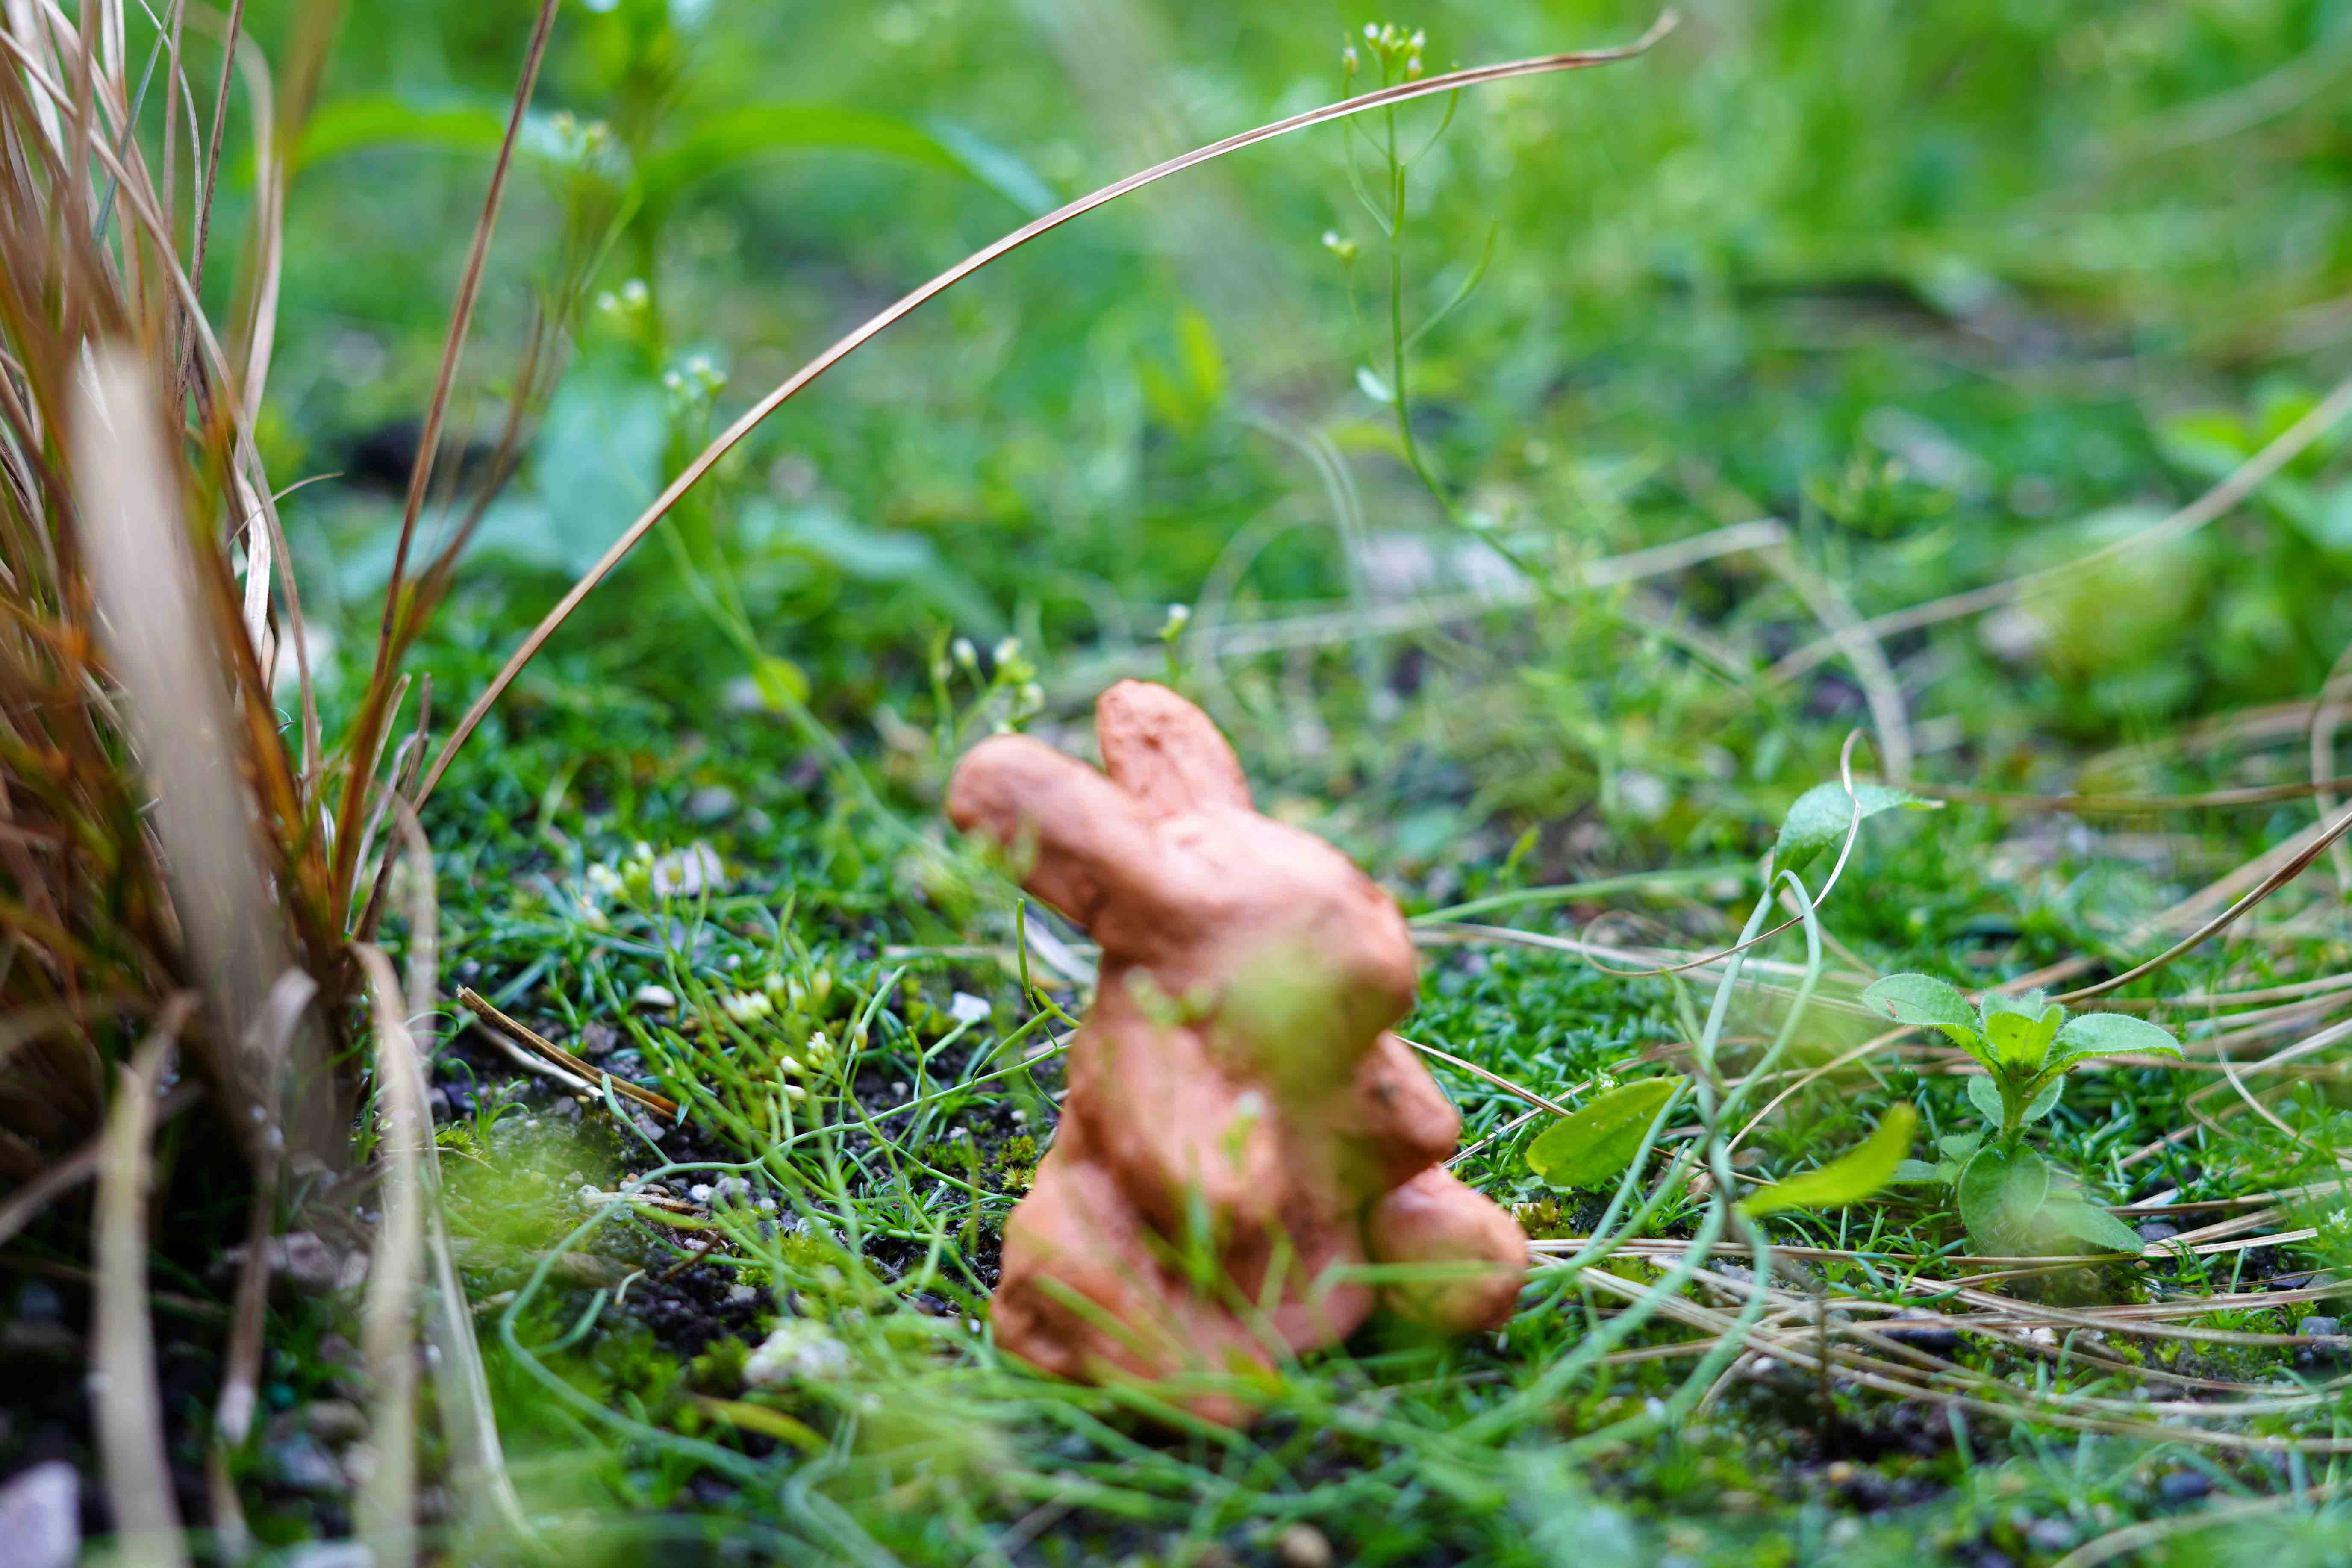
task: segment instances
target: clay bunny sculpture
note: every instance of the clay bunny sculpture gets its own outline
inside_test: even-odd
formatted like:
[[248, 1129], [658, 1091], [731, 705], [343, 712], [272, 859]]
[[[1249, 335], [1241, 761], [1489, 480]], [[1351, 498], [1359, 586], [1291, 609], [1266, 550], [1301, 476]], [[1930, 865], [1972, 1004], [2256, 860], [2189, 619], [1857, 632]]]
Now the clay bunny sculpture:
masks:
[[[1022, 735], [984, 741], [955, 770], [948, 809], [959, 827], [992, 840], [1024, 868], [1026, 889], [1092, 932], [1103, 953], [1095, 1005], [1069, 1047], [1062, 1119], [1030, 1193], [1009, 1217], [992, 1314], [1000, 1344], [1046, 1371], [1085, 1382], [1247, 1373], [1349, 1334], [1372, 1311], [1375, 1293], [1346, 1268], [1367, 1262], [1432, 1265], [1383, 1292], [1387, 1306], [1450, 1332], [1496, 1327], [1509, 1316], [1528, 1260], [1526, 1238], [1512, 1217], [1441, 1168], [1458, 1142], [1459, 1118], [1409, 1048], [1388, 1031], [1416, 994], [1416, 958], [1402, 915], [1390, 897], [1323, 840], [1255, 813], [1236, 757], [1203, 712], [1164, 687], [1126, 680], [1101, 694], [1096, 719], [1107, 774]], [[1227, 1375], [1223, 1386], [1169, 1391], [1198, 1415], [1236, 1424], [1249, 1413]]]

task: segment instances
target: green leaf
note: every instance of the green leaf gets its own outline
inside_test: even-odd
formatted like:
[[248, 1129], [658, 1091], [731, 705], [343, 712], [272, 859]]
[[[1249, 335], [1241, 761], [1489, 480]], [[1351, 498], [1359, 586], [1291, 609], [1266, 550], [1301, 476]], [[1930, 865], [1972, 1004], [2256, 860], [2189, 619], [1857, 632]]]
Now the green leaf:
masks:
[[1937, 1140], [1938, 1152], [1947, 1159], [1963, 1162], [1974, 1154], [1982, 1142], [1985, 1133], [1982, 1129], [1967, 1132], [1945, 1135]]
[[2003, 1122], [2006, 1111], [1998, 1085], [1990, 1076], [1971, 1075], [1965, 1079], [1967, 1093], [1973, 1105], [1997, 1128]]
[[643, 200], [658, 208], [691, 184], [730, 168], [770, 157], [824, 150], [869, 153], [968, 174], [1034, 216], [1053, 206], [1052, 191], [1013, 155], [961, 129], [918, 123], [883, 113], [818, 102], [772, 100], [736, 107], [700, 117], [682, 140], [644, 161], [637, 184]]
[[1966, 1164], [1956, 1185], [1957, 1206], [1964, 1226], [1978, 1245], [1996, 1254], [2003, 1251], [2005, 1238], [2001, 1230], [2001, 1195], [2007, 1180], [2009, 1161], [1998, 1147], [1980, 1149]]
[[1899, 1161], [1889, 1179], [1893, 1183], [1931, 1183], [1945, 1180], [1944, 1166], [1913, 1159]]
[[1902, 1024], [1937, 1027], [1962, 1047], [1972, 1047], [1979, 1038], [1978, 1014], [1957, 986], [1924, 974], [1903, 973], [1883, 977], [1863, 992], [1861, 1002]]
[[2085, 1058], [2123, 1054], [2181, 1056], [2181, 1047], [2174, 1037], [2159, 1026], [2137, 1017], [2117, 1012], [2078, 1015], [2057, 1032], [2052, 1065], [2064, 1068]]
[[2033, 1234], [2035, 1217], [2042, 1210], [2050, 1191], [2050, 1171], [2046, 1163], [2034, 1151], [2020, 1148], [2010, 1157], [2000, 1197], [2000, 1223], [2009, 1234], [2021, 1238]]
[[2015, 1000], [1996, 992], [1988, 992], [1981, 1000], [1983, 1030], [1996, 1061], [2007, 1067], [2032, 1069], [2041, 1068], [2051, 1042], [2058, 1033], [2066, 1015], [2063, 1006], [2046, 1003], [2038, 990]]
[[923, 124], [936, 142], [968, 174], [1032, 216], [1041, 216], [1060, 205], [1055, 191], [1019, 156], [950, 121], [931, 118]]
[[1916, 1112], [1912, 1106], [1900, 1102], [1891, 1107], [1869, 1138], [1851, 1152], [1814, 1170], [1800, 1173], [1766, 1189], [1752, 1193], [1738, 1206], [1750, 1217], [1790, 1208], [1822, 1208], [1842, 1206], [1868, 1196], [1895, 1177], [1916, 1127]]
[[1797, 871], [1821, 854], [1842, 844], [1859, 807], [1859, 816], [1864, 819], [1892, 809], [1940, 810], [1942, 803], [1876, 784], [1855, 783], [1851, 802], [1843, 783], [1819, 784], [1800, 796], [1783, 819], [1774, 849], [1774, 870]]
[[851, 579], [866, 583], [901, 584], [922, 595], [961, 627], [992, 636], [1005, 624], [1001, 614], [965, 574], [949, 563], [927, 536], [909, 531], [870, 527], [826, 505], [814, 504], [787, 510], [762, 500], [744, 506], [738, 519], [743, 540], [761, 552], [819, 562]]
[[1555, 1188], [1565, 1190], [1598, 1186], [1618, 1176], [1633, 1160], [1652, 1123], [1680, 1088], [1679, 1079], [1649, 1079], [1630, 1083], [1594, 1099], [1571, 1115], [1555, 1121], [1531, 1142], [1527, 1152], [1528, 1164], [1538, 1177]]
[[2023, 1255], [2032, 1248], [2036, 1218], [2049, 1193], [2049, 1166], [2032, 1151], [2021, 1149], [2011, 1156], [1996, 1146], [1979, 1150], [1961, 1173], [1956, 1189], [1961, 1218], [1974, 1243], [1993, 1255]]
[[2158, 431], [2158, 444], [2165, 456], [2177, 465], [2207, 480], [2218, 480], [2231, 474], [2261, 443], [2252, 442], [2242, 418], [2229, 410], [2211, 409], [2188, 412], [2162, 421]]
[[375, 93], [338, 99], [318, 109], [308, 118], [290, 162], [295, 171], [341, 155], [383, 146], [421, 146], [488, 154], [495, 152], [504, 138], [505, 107], [482, 98], [420, 99], [391, 93]]
[[2060, 1099], [2063, 1081], [2062, 1076], [2053, 1075], [2048, 1081], [2030, 1100], [2022, 1114], [2021, 1125], [2030, 1125], [2046, 1116], [2054, 1107]]
[[2041, 1211], [2043, 1223], [2099, 1249], [2137, 1256], [2144, 1252], [2147, 1245], [2132, 1228], [2107, 1211], [2072, 1194], [2051, 1199]]
[[[864, 152], [964, 174], [993, 191], [1029, 216], [1039, 216], [1057, 205], [1054, 191], [1016, 155], [951, 122], [935, 120], [919, 123], [882, 113], [816, 102], [767, 101], [719, 110], [695, 120], [684, 138], [645, 161], [635, 181], [641, 198], [658, 207], [698, 181], [761, 158], [816, 151]], [[422, 99], [382, 92], [335, 100], [310, 115], [293, 159], [297, 169], [344, 154], [386, 146], [430, 147], [489, 155], [503, 142], [507, 108], [503, 101], [477, 98]]]

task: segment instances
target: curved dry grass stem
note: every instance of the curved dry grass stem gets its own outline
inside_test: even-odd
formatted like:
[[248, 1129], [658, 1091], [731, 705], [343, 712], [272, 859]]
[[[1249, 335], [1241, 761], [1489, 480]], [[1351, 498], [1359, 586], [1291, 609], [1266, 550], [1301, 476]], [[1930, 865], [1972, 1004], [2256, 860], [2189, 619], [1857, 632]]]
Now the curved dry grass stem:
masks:
[[1024, 226], [944, 271], [854, 329], [751, 406], [685, 468], [532, 630], [458, 722], [422, 780], [417, 803], [429, 796], [459, 749], [514, 679], [581, 603], [662, 519], [723, 457], [777, 409], [872, 339], [970, 276], [1053, 229], [1154, 183], [1243, 149], [1311, 127], [1432, 95], [1520, 78], [1614, 63], [1642, 56], [1677, 25], [1678, 14], [1669, 7], [1634, 43], [1618, 47], [1563, 53], [1473, 68], [1367, 93], [1286, 118], [1192, 150], [1094, 191]]
[[2352, 827], [2352, 809], [2340, 814], [2319, 836], [2264, 878], [2263, 881], [2223, 911], [2162, 952], [2113, 978], [2060, 994], [2053, 999], [2063, 1004], [2071, 1004], [2105, 994], [2157, 971], [2222, 931], [2296, 877]]
[[2269, 1497], [2232, 1500], [2186, 1515], [2144, 1521], [2102, 1534], [2055, 1561], [2050, 1568], [2091, 1568], [2175, 1538], [2238, 1523], [2267, 1514], [2280, 1512], [2305, 1503], [2333, 1499], [2341, 1492], [2341, 1483], [2332, 1481]]
[[1540, 1095], [1477, 1064], [1441, 1049], [1398, 1035], [1399, 1041], [1414, 1050], [1474, 1076], [1535, 1107], [1560, 1117], [1572, 1116], [1573, 1110]]
[[473, 236], [408, 483], [395, 552], [386, 584], [375, 658], [366, 701], [352, 731], [352, 753], [337, 818], [333, 885], [346, 920], [359, 912], [350, 909], [359, 861], [361, 828], [368, 803], [376, 793], [373, 769], [394, 715], [383, 705], [393, 668], [410, 628], [404, 626], [404, 587], [415, 530], [432, 478], [441, 432], [481, 282], [515, 148], [534, 91], [559, 0], [541, 0], [509, 118]]

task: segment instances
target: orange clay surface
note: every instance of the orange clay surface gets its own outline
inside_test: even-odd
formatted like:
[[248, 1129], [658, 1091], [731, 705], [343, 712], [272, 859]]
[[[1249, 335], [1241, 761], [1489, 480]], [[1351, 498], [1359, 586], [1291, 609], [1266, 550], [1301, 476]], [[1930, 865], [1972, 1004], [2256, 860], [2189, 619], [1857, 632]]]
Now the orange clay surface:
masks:
[[1351, 1333], [1375, 1308], [1375, 1290], [1348, 1274], [1364, 1262], [1436, 1265], [1379, 1292], [1380, 1303], [1423, 1325], [1454, 1332], [1497, 1327], [1509, 1317], [1528, 1260], [1525, 1236], [1508, 1215], [1441, 1168], [1458, 1142], [1459, 1118], [1419, 1061], [1389, 1030], [1416, 993], [1415, 952], [1394, 900], [1325, 841], [1256, 813], [1235, 755], [1203, 712], [1164, 687], [1123, 680], [1097, 700], [1101, 772], [1026, 736], [996, 736], [973, 748], [956, 769], [948, 805], [959, 827], [992, 840], [1024, 867], [1027, 889], [1090, 931], [1103, 952], [1095, 1005], [1070, 1045], [1063, 1116], [1030, 1193], [1008, 1218], [993, 1320], [1000, 1344], [1039, 1367], [1075, 1380], [1160, 1382], [1194, 1414], [1233, 1424], [1250, 1414], [1230, 1376], [1184, 1388], [1187, 1374], [1251, 1373]]

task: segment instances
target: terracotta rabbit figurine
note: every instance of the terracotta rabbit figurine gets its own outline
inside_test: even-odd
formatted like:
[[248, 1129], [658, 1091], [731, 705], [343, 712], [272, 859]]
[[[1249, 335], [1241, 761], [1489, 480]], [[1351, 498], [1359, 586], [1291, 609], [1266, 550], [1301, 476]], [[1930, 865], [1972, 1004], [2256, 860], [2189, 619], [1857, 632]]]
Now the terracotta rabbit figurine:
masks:
[[[1062, 1119], [1030, 1193], [1007, 1220], [993, 1319], [1000, 1343], [1046, 1371], [1084, 1381], [1248, 1373], [1349, 1334], [1373, 1310], [1374, 1291], [1345, 1273], [1363, 1262], [1433, 1265], [1382, 1294], [1404, 1316], [1451, 1332], [1496, 1327], [1508, 1318], [1528, 1261], [1525, 1235], [1508, 1215], [1441, 1168], [1458, 1142], [1459, 1117], [1390, 1025], [1412, 1005], [1417, 961], [1393, 900], [1323, 840], [1255, 812], [1237, 758], [1206, 715], [1166, 687], [1124, 680], [1100, 696], [1096, 720], [1107, 774], [1022, 735], [984, 741], [955, 770], [948, 809], [960, 828], [991, 838], [1024, 868], [1026, 889], [1092, 932], [1103, 953], [1093, 1011], [1070, 1044]], [[1249, 1413], [1227, 1375], [1219, 1385], [1169, 1392], [1201, 1415], [1234, 1424]]]

